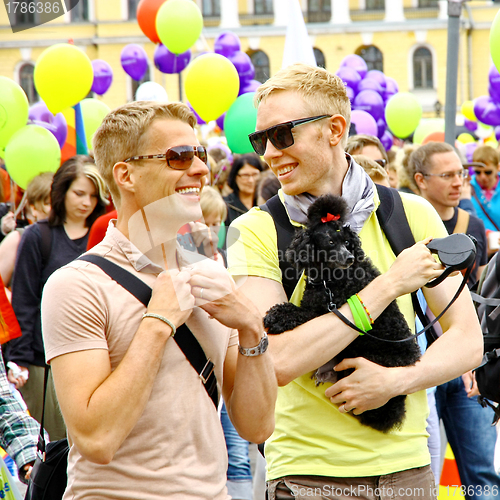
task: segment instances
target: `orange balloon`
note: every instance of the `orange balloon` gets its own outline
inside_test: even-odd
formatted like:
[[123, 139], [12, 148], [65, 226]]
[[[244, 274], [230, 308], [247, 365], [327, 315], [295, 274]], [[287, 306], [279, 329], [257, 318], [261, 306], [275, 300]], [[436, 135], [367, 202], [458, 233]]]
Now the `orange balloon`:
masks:
[[168, 0], [141, 0], [137, 7], [137, 20], [140, 27], [144, 34], [154, 43], [159, 43], [160, 41], [156, 29], [156, 18], [159, 8]]
[[426, 144], [430, 142], [445, 142], [445, 133], [441, 131], [437, 131], [430, 134], [422, 140], [422, 145]]

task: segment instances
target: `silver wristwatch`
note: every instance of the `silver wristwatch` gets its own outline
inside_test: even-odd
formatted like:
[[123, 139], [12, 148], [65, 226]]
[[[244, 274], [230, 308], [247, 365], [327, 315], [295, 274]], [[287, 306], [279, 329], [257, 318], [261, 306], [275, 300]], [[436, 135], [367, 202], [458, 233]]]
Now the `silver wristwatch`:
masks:
[[251, 357], [260, 355], [266, 352], [269, 344], [268, 337], [266, 332], [264, 332], [264, 335], [257, 346], [250, 348], [245, 348], [240, 345], [238, 347], [239, 353], [245, 356]]

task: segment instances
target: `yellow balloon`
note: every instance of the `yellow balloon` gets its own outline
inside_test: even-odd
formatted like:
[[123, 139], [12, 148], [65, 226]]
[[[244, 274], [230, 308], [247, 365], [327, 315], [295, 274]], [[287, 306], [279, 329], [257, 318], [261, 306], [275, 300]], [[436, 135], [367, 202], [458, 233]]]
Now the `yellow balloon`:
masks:
[[69, 107], [73, 106], [85, 98], [90, 91], [93, 81], [93, 68], [90, 60], [84, 52], [70, 44], [57, 44], [50, 47], [43, 52], [35, 64], [34, 79], [35, 85], [38, 92], [50, 111], [55, 114]]
[[468, 100], [463, 103], [461, 107], [461, 111], [464, 116], [469, 120], [473, 121], [477, 121], [477, 119], [474, 113], [474, 108], [473, 101]]
[[458, 141], [464, 144], [475, 142], [475, 140], [474, 138], [471, 134], [467, 133], [461, 133], [457, 138]]
[[208, 122], [216, 119], [228, 110], [237, 97], [239, 89], [239, 77], [236, 68], [226, 57], [213, 53], [202, 55], [193, 60], [186, 69], [185, 84], [185, 93], [187, 98], [194, 109], [202, 119]]
[[434, 132], [441, 132], [445, 130], [445, 124], [444, 119], [438, 118], [432, 118], [430, 119], [421, 119], [417, 127], [414, 132], [413, 141], [414, 144], [422, 144], [423, 140], [429, 135]]

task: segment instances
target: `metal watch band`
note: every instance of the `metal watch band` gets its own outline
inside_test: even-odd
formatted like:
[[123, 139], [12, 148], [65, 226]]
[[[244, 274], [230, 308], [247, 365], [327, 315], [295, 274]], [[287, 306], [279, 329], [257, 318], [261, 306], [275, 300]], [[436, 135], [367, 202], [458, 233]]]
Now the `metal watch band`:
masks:
[[264, 332], [264, 335], [257, 346], [250, 348], [245, 348], [240, 345], [238, 347], [239, 353], [244, 356], [251, 357], [258, 356], [266, 352], [269, 344], [268, 337], [266, 332]]

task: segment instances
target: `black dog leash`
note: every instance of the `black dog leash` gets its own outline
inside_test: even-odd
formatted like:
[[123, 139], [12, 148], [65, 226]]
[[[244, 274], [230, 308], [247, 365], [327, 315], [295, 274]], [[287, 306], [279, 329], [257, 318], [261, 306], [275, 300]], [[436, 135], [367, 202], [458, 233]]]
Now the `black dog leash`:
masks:
[[384, 342], [398, 343], [413, 340], [427, 331], [444, 315], [462, 292], [471, 274], [474, 263], [472, 263], [467, 269], [460, 286], [452, 299], [439, 315], [436, 317], [419, 332], [409, 337], [398, 340], [392, 340], [380, 338], [362, 330], [355, 325], [338, 310], [333, 300], [333, 295], [330, 289], [329, 289], [325, 280], [322, 281], [329, 298], [328, 310], [333, 313], [342, 321], [351, 328], [359, 333]]

